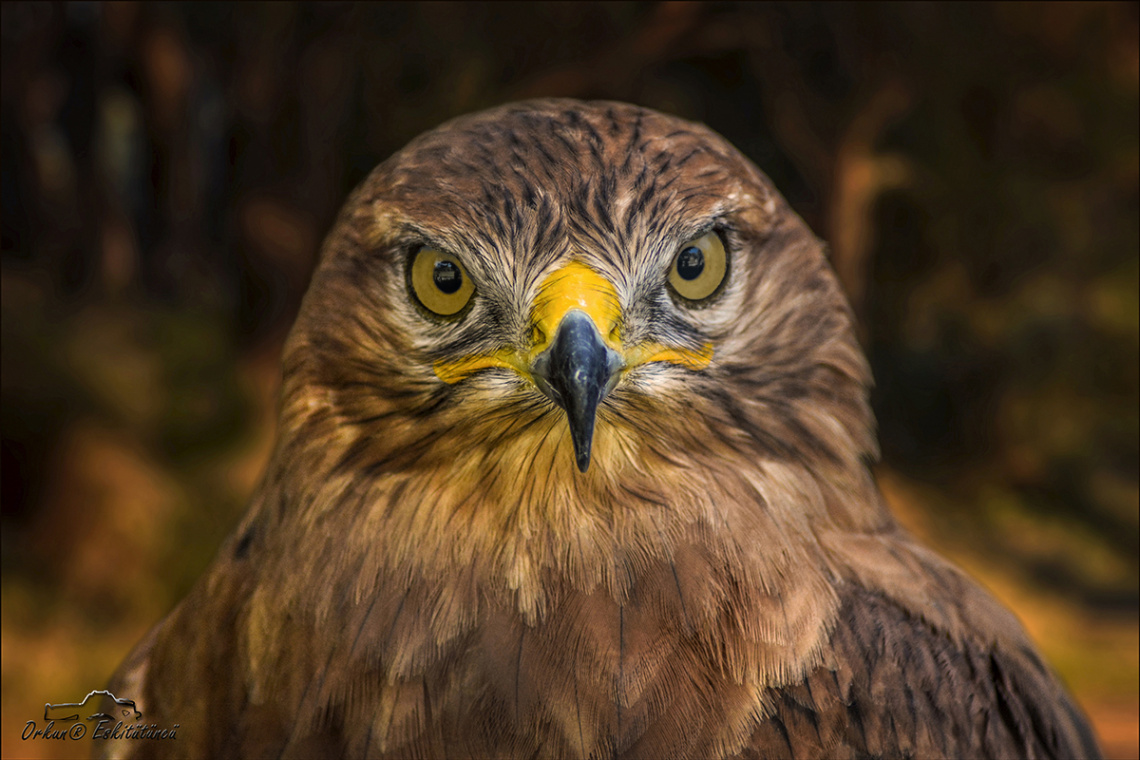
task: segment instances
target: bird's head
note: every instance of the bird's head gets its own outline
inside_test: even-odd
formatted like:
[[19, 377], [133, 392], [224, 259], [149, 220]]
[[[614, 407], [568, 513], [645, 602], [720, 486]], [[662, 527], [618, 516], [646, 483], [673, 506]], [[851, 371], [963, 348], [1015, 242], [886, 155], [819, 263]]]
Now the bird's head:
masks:
[[558, 471], [573, 465], [566, 479], [614, 478], [621, 470], [653, 468], [653, 461], [684, 469], [692, 453], [720, 462], [806, 456], [815, 459], [864, 456], [875, 450], [866, 398], [868, 373], [851, 328], [850, 312], [818, 242], [757, 168], [722, 138], [703, 126], [625, 104], [551, 100], [509, 105], [453, 121], [418, 138], [375, 170], [349, 201], [329, 239], [286, 352], [285, 433], [328, 442], [340, 465], [377, 473], [451, 462], [462, 471]]
[[[742, 627], [766, 617], [732, 595], [735, 582], [766, 589], [788, 610], [794, 587], [828, 593], [814, 535], [832, 525], [872, 527], [886, 520], [865, 461], [875, 455], [867, 365], [853, 334], [851, 313], [819, 242], [754, 165], [707, 127], [626, 104], [548, 100], [508, 105], [453, 121], [419, 137], [378, 167], [350, 197], [328, 238], [285, 351], [278, 441], [265, 478], [239, 535], [264, 535], [281, 563], [261, 570], [282, 580], [274, 604], [314, 605], [332, 617], [338, 604], [411, 579], [450, 579], [449, 593], [430, 597], [442, 637], [463, 629], [482, 592], [509, 599], [530, 622], [541, 618], [559, 588], [604, 589], [619, 601], [639, 574], [661, 572], [708, 586], [707, 623], [729, 607]], [[764, 636], [811, 645], [812, 601]]]

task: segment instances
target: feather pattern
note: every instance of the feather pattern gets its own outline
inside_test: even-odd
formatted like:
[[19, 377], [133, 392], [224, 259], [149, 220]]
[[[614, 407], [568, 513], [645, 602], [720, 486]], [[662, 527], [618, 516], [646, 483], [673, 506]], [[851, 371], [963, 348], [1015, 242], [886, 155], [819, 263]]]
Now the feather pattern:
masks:
[[[279, 436], [272, 460], [247, 514], [189, 597], [130, 656], [115, 678], [151, 719], [178, 722], [187, 754], [213, 757], [686, 758], [1010, 756], [1096, 755], [1085, 721], [1036, 656], [1014, 618], [951, 566], [912, 541], [892, 522], [866, 464], [878, 456], [869, 402], [870, 371], [854, 337], [851, 314], [818, 242], [753, 165], [709, 129], [628, 105], [551, 100], [515, 104], [457, 120], [419, 138], [379, 167], [351, 197], [329, 237], [284, 356]], [[449, 386], [431, 371], [435, 361], [529, 346], [532, 304], [546, 275], [571, 260], [583, 262], [614, 284], [620, 303], [622, 343], [714, 348], [712, 363], [700, 371], [661, 361], [630, 368], [600, 405], [589, 471], [578, 471], [564, 413], [521, 374], [496, 366]], [[408, 292], [409, 257], [423, 245], [453, 252], [475, 283], [475, 297], [460, 319], [432, 319]], [[665, 276], [681, 244], [715, 228], [731, 254], [725, 286], [696, 309], [669, 295]], [[107, 743], [105, 754], [145, 757], [159, 749], [145, 743]]]

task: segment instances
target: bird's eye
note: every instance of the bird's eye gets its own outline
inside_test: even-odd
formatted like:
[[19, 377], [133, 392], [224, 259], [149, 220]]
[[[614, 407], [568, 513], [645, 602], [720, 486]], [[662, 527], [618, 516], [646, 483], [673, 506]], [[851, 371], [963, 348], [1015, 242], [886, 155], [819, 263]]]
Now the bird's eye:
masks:
[[452, 316], [457, 314], [470, 302], [475, 285], [456, 256], [438, 249], [425, 247], [416, 252], [411, 263], [410, 280], [412, 290], [421, 305], [429, 311], [440, 316]]
[[717, 233], [710, 231], [700, 237], [690, 241], [681, 246], [669, 272], [668, 281], [673, 291], [686, 301], [693, 302], [703, 301], [717, 292], [725, 278], [727, 270], [727, 255], [722, 241]]

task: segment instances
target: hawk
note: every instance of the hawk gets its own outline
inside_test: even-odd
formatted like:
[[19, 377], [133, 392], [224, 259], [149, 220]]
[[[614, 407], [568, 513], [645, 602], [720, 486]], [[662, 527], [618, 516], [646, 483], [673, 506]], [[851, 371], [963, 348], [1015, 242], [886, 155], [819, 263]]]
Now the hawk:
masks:
[[622, 103], [543, 100], [513, 104], [455, 120], [419, 137], [378, 167], [352, 195], [332, 229], [284, 352], [278, 435], [271, 462], [245, 516], [191, 594], [137, 646], [113, 680], [113, 693], [137, 700], [148, 724], [179, 725], [176, 742], [124, 741], [102, 747], [108, 754], [225, 757], [606, 758], [1091, 757], [1099, 754], [1087, 723], [1010, 614], [957, 569], [901, 531], [885, 507], [869, 466], [877, 457], [868, 365], [854, 335], [852, 315], [819, 242], [754, 165], [709, 128]]

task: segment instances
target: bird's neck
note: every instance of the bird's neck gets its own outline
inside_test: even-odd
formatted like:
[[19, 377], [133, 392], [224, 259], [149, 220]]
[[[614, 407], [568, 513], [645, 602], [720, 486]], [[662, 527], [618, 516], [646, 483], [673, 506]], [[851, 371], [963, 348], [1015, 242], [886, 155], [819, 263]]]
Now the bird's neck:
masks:
[[[844, 500], [869, 498], [858, 488], [874, 488], [868, 477], [833, 466], [808, 467], [792, 461], [743, 462], [733, 448], [705, 435], [703, 457], [681, 463], [601, 428], [590, 470], [581, 474], [556, 430], [536, 425], [487, 449], [474, 445], [445, 455], [429, 447], [389, 467], [362, 466], [393, 447], [361, 452], [361, 443], [330, 419], [326, 429], [297, 430], [330, 442], [324, 447], [301, 446], [302, 455], [279, 450], [260, 500], [263, 517], [288, 523], [267, 532], [286, 542], [304, 536], [305, 551], [269, 551], [281, 565], [262, 567], [261, 604], [289, 610], [299, 625], [344, 633], [312, 638], [337, 651], [314, 651], [307, 666], [286, 650], [257, 655], [297, 671], [298, 691], [335, 656], [356, 662], [363, 677], [396, 684], [454, 675], [518, 714], [550, 727], [552, 741], [571, 741], [573, 725], [557, 725], [568, 713], [545, 701], [543, 681], [575, 682], [582, 700], [611, 734], [678, 717], [663, 709], [678, 678], [711, 685], [716, 693], [751, 694], [742, 704], [760, 699], [766, 687], [790, 683], [818, 664], [836, 612], [835, 573], [816, 537], [820, 525], [842, 522]], [[320, 473], [298, 488], [297, 472]]]

